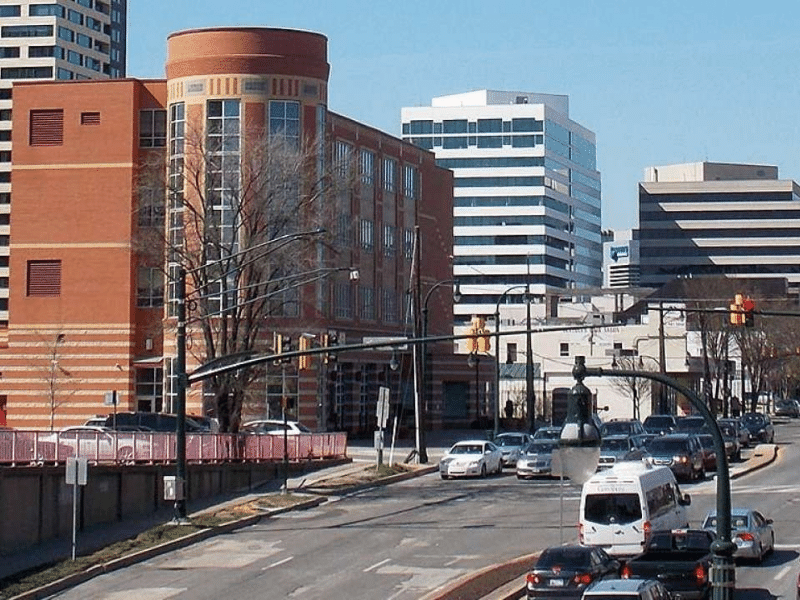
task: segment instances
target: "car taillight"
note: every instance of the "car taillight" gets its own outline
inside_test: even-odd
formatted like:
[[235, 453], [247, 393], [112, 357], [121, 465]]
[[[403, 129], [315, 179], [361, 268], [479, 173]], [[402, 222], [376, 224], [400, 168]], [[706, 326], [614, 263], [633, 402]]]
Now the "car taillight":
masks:
[[620, 571], [620, 577], [624, 579], [629, 579], [632, 575], [632, 571], [629, 565], [625, 564], [626, 565], [623, 565]]
[[537, 585], [541, 582], [541, 578], [537, 574], [533, 573], [528, 573], [526, 577], [526, 580], [527, 584], [533, 585]]
[[694, 573], [696, 582], [698, 585], [702, 585], [706, 583], [707, 579], [707, 573], [706, 569], [704, 565], [699, 565], [695, 568]]
[[576, 574], [573, 578], [574, 583], [579, 585], [584, 584], [582, 585], [587, 585], [591, 583], [593, 579], [592, 575], [588, 573], [582, 574]]
[[754, 536], [750, 533], [747, 532], [737, 533], [737, 537], [742, 540], [748, 542], [753, 542], [754, 540]]
[[645, 521], [643, 525], [643, 531], [645, 535], [645, 536], [649, 536], [652, 530], [652, 526], [651, 522], [647, 521]]

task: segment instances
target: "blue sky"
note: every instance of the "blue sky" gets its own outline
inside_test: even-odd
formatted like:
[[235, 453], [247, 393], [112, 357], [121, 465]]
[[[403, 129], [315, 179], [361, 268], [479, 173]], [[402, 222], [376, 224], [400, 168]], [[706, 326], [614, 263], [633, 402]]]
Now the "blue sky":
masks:
[[485, 88], [569, 95], [571, 118], [595, 132], [603, 189], [603, 227], [624, 229], [637, 226], [637, 185], [646, 166], [698, 161], [741, 162], [778, 165], [780, 178], [800, 180], [800, 80], [798, 76], [800, 3], [769, 0], [759, 3], [736, 0], [671, 1], [653, 0], [542, 1], [538, 0], [403, 0], [289, 0], [129, 0], [128, 76], [133, 77], [163, 77], [167, 34], [196, 27], [239, 25], [296, 28], [326, 34], [331, 67], [329, 109], [398, 136], [402, 106], [429, 105], [432, 97]]

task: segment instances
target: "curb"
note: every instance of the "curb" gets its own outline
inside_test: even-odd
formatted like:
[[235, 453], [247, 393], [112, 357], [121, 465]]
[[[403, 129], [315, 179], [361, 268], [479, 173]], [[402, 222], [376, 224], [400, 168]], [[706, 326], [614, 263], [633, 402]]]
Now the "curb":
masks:
[[[522, 587], [513, 581], [528, 572], [534, 565], [539, 553], [516, 557], [508, 562], [488, 566], [474, 573], [463, 576], [454, 583], [446, 584], [422, 597], [421, 600], [463, 600], [467, 598], [475, 599], [488, 597], [494, 600], [511, 600], [519, 597], [520, 593], [524, 591], [524, 584]], [[498, 595], [486, 595], [498, 590]]]
[[360, 484], [350, 485], [345, 485], [339, 488], [328, 488], [311, 486], [304, 488], [297, 488], [296, 491], [301, 492], [331, 496], [347, 495], [375, 487], [379, 487], [406, 480], [436, 472], [439, 470], [438, 464], [409, 471], [377, 480]]
[[56, 581], [12, 597], [8, 600], [39, 600], [68, 588], [81, 584], [97, 576], [117, 570], [174, 550], [180, 549], [215, 536], [258, 523], [262, 519], [294, 510], [302, 510], [315, 507], [325, 502], [325, 498], [313, 498], [291, 506], [266, 510], [262, 513], [249, 516], [244, 518], [190, 534], [110, 561], [102, 564], [92, 566], [83, 571], [72, 574]]
[[[736, 472], [732, 472], [728, 475], [730, 479], [735, 479], [768, 465], [773, 463], [777, 459], [778, 449], [777, 444], [758, 444], [753, 450], [753, 456], [760, 460], [749, 460], [748, 463], [753, 462], [754, 464], [745, 466], [744, 468]], [[761, 448], [762, 454], [756, 454]], [[764, 452], [768, 453], [765, 459]]]

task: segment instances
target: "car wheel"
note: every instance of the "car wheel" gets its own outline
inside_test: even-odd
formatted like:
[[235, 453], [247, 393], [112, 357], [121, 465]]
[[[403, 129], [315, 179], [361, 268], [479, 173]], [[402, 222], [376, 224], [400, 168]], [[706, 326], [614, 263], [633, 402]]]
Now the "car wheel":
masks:
[[771, 536], [771, 542], [769, 547], [766, 554], [770, 555], [774, 553], [775, 547], [775, 542], [774, 533], [772, 533]]
[[487, 469], [485, 463], [481, 465], [481, 468], [480, 477], [483, 478], [487, 477]]
[[755, 562], [759, 565], [763, 563], [764, 555], [763, 547], [761, 543], [759, 543], [757, 556], [755, 558]]
[[442, 473], [441, 472], [440, 476], [442, 480], [447, 480], [449, 478], [446, 474]]
[[736, 462], [741, 462], [742, 458], [742, 456], [741, 449], [738, 449], [734, 459]]

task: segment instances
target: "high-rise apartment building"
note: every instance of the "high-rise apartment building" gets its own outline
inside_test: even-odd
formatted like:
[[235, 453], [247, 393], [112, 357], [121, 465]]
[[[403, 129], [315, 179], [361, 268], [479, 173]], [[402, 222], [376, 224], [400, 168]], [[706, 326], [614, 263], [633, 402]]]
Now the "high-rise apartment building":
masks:
[[52, 0], [48, 2], [29, 0], [0, 0], [0, 326], [8, 326], [9, 247], [12, 155], [11, 140], [12, 88], [14, 81], [47, 80], [70, 80], [120, 78], [125, 76], [127, 0]]
[[793, 180], [779, 180], [776, 166], [699, 162], [646, 168], [644, 181], [639, 184], [640, 253], [642, 286], [657, 287], [677, 277], [709, 275], [754, 278], [785, 278], [792, 289], [800, 286], [800, 189]]
[[432, 99], [432, 106], [403, 108], [401, 114], [403, 139], [435, 152], [437, 164], [454, 171], [454, 275], [461, 288], [461, 301], [454, 307], [456, 325], [466, 323], [472, 315], [494, 314], [498, 301], [523, 306], [527, 284], [534, 296], [542, 298], [549, 293], [598, 286], [602, 283], [601, 200], [600, 174], [596, 166], [595, 134], [570, 119], [568, 96], [504, 91], [481, 90]]

